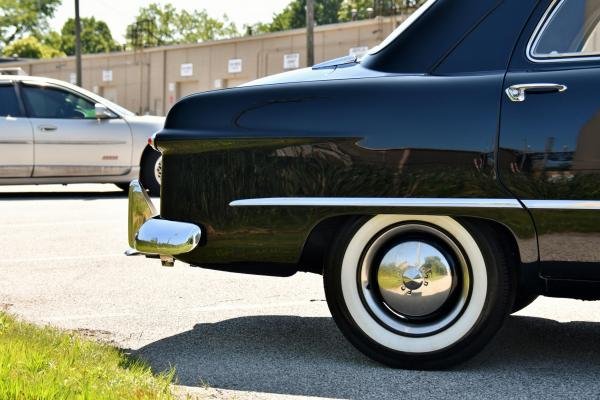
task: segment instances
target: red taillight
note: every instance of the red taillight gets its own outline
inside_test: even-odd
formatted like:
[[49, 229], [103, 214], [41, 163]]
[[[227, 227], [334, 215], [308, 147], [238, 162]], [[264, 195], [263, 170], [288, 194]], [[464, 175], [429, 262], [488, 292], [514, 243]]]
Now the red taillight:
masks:
[[148, 139], [148, 145], [153, 148], [153, 149], [158, 151], [158, 150], [155, 145], [156, 141], [155, 142], [155, 138], [158, 132], [156, 133], [155, 133], [150, 137]]

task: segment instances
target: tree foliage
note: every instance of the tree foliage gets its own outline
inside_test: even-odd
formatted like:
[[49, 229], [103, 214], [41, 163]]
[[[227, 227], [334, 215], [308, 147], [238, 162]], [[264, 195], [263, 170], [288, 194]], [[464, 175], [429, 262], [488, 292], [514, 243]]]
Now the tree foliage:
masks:
[[[83, 54], [108, 52], [117, 50], [119, 47], [113, 38], [109, 28], [105, 22], [100, 20], [96, 20], [93, 16], [89, 18], [81, 18], [81, 42]], [[75, 19], [69, 18], [62, 27], [60, 38], [60, 44], [59, 48], [67, 55], [75, 55]]]
[[32, 35], [39, 37], [48, 30], [48, 19], [52, 17], [62, 0], [0, 0], [0, 45], [3, 47], [17, 39]]
[[66, 55], [58, 49], [49, 46], [41, 42], [34, 36], [29, 36], [27, 37], [15, 40], [3, 49], [3, 55], [10, 57], [35, 58], [35, 59], [60, 57]]
[[161, 5], [157, 3], [153, 3], [145, 7], [141, 7], [134, 23], [128, 25], [126, 36], [128, 44], [132, 47], [146, 47], [186, 43], [193, 43], [236, 36], [238, 32], [235, 24], [229, 21], [228, 17], [224, 14], [221, 20], [210, 17], [205, 10], [177, 10], [172, 4]]
[[[315, 21], [316, 25], [322, 25], [355, 20], [359, 20], [371, 18], [375, 16], [382, 16], [393, 15], [402, 11], [416, 7], [421, 4], [425, 0], [315, 0]], [[268, 23], [261, 23], [245, 26], [246, 34], [250, 34], [272, 32], [298, 28], [302, 28], [306, 26], [306, 0], [292, 0], [285, 9], [273, 16], [272, 22]]]
[[375, 16], [386, 16], [395, 15], [408, 10], [412, 10], [422, 4], [425, 0], [343, 0], [338, 12], [338, 18], [339, 22], [345, 22], [355, 20], [361, 20], [371, 18]]
[[[271, 23], [263, 26], [256, 27], [256, 32], [272, 32], [293, 29], [302, 28], [306, 26], [306, 0], [294, 0], [282, 11], [274, 15]], [[324, 25], [338, 22], [338, 12], [343, 0], [315, 0], [315, 23], [318, 25]]]

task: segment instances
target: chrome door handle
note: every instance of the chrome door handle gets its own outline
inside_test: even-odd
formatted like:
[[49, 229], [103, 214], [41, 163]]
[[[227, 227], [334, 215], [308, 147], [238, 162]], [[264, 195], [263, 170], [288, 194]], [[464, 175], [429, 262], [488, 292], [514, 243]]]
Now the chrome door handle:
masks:
[[561, 84], [547, 83], [532, 83], [530, 84], [519, 84], [513, 85], [507, 88], [505, 92], [511, 101], [516, 102], [522, 102], [526, 100], [526, 92], [535, 93], [550, 93], [555, 92], [559, 93], [567, 90], [567, 86]]
[[38, 129], [43, 132], [47, 132], [56, 131], [57, 129], [57, 127], [53, 125], [41, 125], [37, 127], [39, 128]]

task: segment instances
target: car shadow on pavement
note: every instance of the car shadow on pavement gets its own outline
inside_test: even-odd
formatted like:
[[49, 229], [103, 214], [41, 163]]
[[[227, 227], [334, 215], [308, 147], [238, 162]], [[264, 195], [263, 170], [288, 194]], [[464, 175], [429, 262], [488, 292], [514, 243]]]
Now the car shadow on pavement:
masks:
[[600, 372], [600, 324], [587, 322], [560, 323], [552, 320], [512, 315], [491, 344], [474, 359], [449, 371], [407, 371], [390, 369], [365, 358], [350, 345], [337, 329], [331, 318], [280, 316], [257, 316], [231, 319], [216, 323], [197, 324], [194, 329], [150, 344], [133, 353], [148, 361], [156, 372], [175, 367], [179, 384], [189, 386], [202, 386], [207, 384], [214, 388], [278, 394], [340, 398], [382, 398], [413, 397], [418, 394], [432, 398], [465, 397], [472, 398], [523, 397], [528, 394], [560, 396], [589, 395], [598, 396], [600, 392], [597, 377]]

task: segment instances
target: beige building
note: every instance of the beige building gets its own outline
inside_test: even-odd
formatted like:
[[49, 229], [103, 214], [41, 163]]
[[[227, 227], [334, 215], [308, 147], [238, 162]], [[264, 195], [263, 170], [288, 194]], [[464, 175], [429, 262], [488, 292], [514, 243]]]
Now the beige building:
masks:
[[[89, 55], [83, 56], [83, 86], [135, 112], [162, 115], [180, 98], [191, 93], [235, 86], [257, 78], [306, 66], [306, 43], [305, 28], [288, 31], [194, 44], [151, 48], [140, 51]], [[360, 54], [382, 41], [404, 17], [378, 17], [370, 20], [320, 26], [315, 28], [315, 63], [353, 53]], [[75, 61], [73, 57], [58, 59], [26, 61], [2, 64], [2, 67], [20, 67], [29, 75], [43, 76], [75, 82]]]

